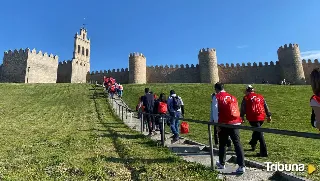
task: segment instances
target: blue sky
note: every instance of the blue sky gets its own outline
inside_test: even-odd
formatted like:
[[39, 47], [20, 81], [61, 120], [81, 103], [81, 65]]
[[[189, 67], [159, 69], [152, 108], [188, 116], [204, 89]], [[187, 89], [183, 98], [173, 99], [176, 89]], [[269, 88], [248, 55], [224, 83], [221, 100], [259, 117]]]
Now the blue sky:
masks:
[[194, 64], [198, 63], [197, 57], [199, 49], [208, 47], [217, 49], [218, 63], [267, 62], [277, 60], [277, 48], [287, 43], [299, 43], [303, 58], [320, 58], [320, 21], [320, 0], [270, 0], [266, 1], [248, 0], [239, 1], [201, 0], [163, 0], [159, 1], [143, 0], [119, 0], [115, 1], [105, 0], [57, 0], [53, 1], [27, 0], [11, 0], [1, 2], [0, 19], [1, 23], [0, 34], [0, 51], [4, 52], [9, 49], [32, 48], [59, 55], [59, 61], [67, 60], [72, 58], [74, 34], [79, 30], [84, 21], [87, 25], [88, 33], [91, 40], [91, 71], [128, 67], [128, 56], [130, 52], [142, 52], [147, 58], [147, 65]]

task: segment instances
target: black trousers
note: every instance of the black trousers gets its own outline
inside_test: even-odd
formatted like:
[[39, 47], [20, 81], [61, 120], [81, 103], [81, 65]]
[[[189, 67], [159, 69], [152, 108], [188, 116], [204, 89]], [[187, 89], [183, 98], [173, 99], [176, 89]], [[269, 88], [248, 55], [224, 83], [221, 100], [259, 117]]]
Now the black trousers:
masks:
[[[151, 132], [153, 131], [155, 126], [154, 121], [155, 120], [153, 116], [146, 114], [145, 117], [148, 127], [148, 128], [149, 133], [153, 133]], [[153, 110], [147, 110], [146, 108], [145, 113], [153, 114]]]
[[243, 148], [241, 144], [240, 139], [239, 129], [228, 128], [220, 127], [220, 132], [218, 133], [219, 137], [219, 160], [220, 164], [225, 165], [226, 155], [226, 147], [228, 140], [229, 135], [234, 145], [234, 147], [237, 159], [237, 164], [240, 166], [245, 166], [244, 159], [244, 153]]
[[[217, 128], [218, 127], [214, 126], [214, 139], [215, 145], [218, 145], [219, 143], [218, 135]], [[228, 138], [227, 145], [227, 147], [230, 147], [231, 145], [231, 140], [232, 139]]]
[[[252, 134], [252, 137], [250, 142], [249, 143], [250, 145], [255, 146], [256, 146], [258, 141], [260, 142], [260, 154], [263, 155], [267, 155], [267, 149], [264, 137], [263, 132], [258, 132], [254, 131]], [[249, 124], [253, 127], [261, 127], [263, 123], [263, 121], [249, 121]]]

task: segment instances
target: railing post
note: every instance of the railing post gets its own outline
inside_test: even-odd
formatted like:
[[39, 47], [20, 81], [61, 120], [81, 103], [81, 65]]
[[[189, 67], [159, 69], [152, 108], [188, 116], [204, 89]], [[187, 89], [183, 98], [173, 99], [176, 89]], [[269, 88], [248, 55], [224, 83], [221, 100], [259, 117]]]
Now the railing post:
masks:
[[210, 150], [211, 164], [211, 169], [214, 170], [214, 159], [213, 150], [212, 135], [211, 126], [212, 125], [208, 124], [208, 130], [209, 138]]
[[140, 128], [141, 126], [141, 133], [143, 133], [144, 129], [143, 131], [144, 126], [143, 119], [143, 114], [142, 116], [141, 112], [139, 112], [140, 116], [141, 124]]
[[126, 118], [127, 120], [128, 112], [128, 108], [126, 106]]
[[124, 119], [124, 114], [123, 105], [122, 107], [122, 121], [124, 121], [124, 120], [123, 117]]
[[121, 109], [120, 111], [120, 103], [118, 106], [119, 108], [119, 112], [118, 110], [119, 114], [118, 114], [120, 118], [121, 113], [120, 115], [120, 113]]
[[165, 124], [163, 115], [162, 114], [160, 118], [161, 124], [161, 142], [162, 146], [165, 146]]

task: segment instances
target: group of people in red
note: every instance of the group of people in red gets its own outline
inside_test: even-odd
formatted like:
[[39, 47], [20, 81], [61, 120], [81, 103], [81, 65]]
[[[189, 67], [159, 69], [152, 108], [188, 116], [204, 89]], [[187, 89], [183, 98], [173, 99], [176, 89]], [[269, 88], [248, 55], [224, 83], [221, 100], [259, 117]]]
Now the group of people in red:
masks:
[[103, 83], [104, 81], [103, 85], [105, 89], [105, 91], [112, 97], [110, 98], [114, 98], [114, 96], [116, 93], [118, 97], [122, 98], [123, 92], [123, 86], [119, 83], [116, 82], [116, 79], [112, 78], [114, 77], [109, 77], [105, 76], [103, 78]]
[[[244, 115], [252, 127], [260, 127], [264, 122], [267, 116], [268, 122], [271, 122], [271, 114], [264, 98], [262, 95], [256, 93], [252, 85], [247, 85], [247, 86], [244, 92], [245, 94], [241, 103], [241, 107], [239, 110], [237, 98], [224, 90], [224, 84], [218, 82], [214, 85], [215, 93], [212, 94], [211, 109], [211, 116], [210, 121], [217, 123], [233, 125], [238, 125], [242, 124], [245, 120]], [[214, 126], [214, 139], [215, 143], [219, 148], [219, 161], [216, 162], [216, 166], [220, 169], [225, 169], [226, 150], [227, 146], [231, 151], [231, 142], [233, 142], [234, 148], [236, 155], [237, 159], [237, 163], [239, 166], [236, 172], [241, 174], [245, 172], [244, 151], [240, 139], [239, 129], [233, 128], [222, 127]], [[260, 151], [256, 156], [264, 157], [268, 157], [267, 149], [263, 134], [262, 132], [253, 131], [251, 140], [249, 143], [251, 146], [251, 151], [254, 151], [256, 147], [258, 140], [260, 143]]]

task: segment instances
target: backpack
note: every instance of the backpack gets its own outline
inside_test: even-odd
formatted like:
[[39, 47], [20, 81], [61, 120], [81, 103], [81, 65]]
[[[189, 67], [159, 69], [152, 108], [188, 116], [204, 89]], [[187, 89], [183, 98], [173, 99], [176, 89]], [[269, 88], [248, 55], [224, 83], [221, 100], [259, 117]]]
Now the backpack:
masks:
[[252, 113], [253, 113], [257, 115], [263, 114], [265, 112], [261, 102], [262, 101], [261, 98], [257, 97], [258, 96], [253, 96], [251, 99], [251, 107]]
[[181, 134], [185, 134], [189, 133], [189, 124], [186, 122], [182, 122], [180, 126]]
[[166, 114], [167, 112], [167, 104], [164, 102], [159, 102], [158, 109], [158, 113], [161, 114]]
[[172, 96], [173, 102], [173, 109], [176, 111], [180, 109], [182, 104], [181, 99], [177, 96], [173, 97]]

